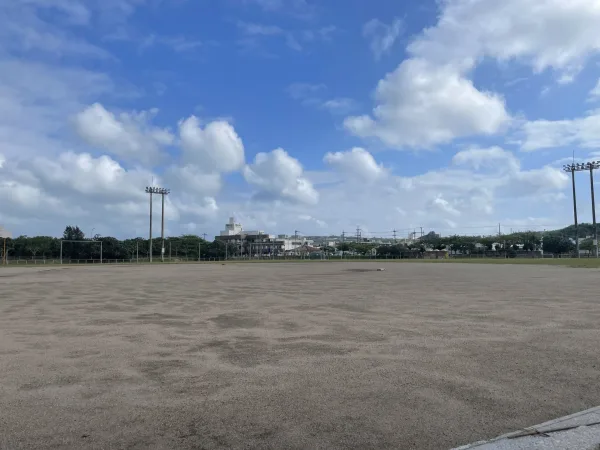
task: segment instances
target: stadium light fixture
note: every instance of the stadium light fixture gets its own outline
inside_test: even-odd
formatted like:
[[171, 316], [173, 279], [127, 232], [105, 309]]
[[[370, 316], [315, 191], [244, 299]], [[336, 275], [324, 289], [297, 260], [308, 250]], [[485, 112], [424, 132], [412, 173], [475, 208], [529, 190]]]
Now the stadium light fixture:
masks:
[[597, 227], [595, 205], [594, 178], [593, 173], [594, 169], [600, 169], [600, 161], [592, 161], [584, 163], [568, 164], [563, 166], [563, 171], [571, 173], [572, 177], [573, 204], [574, 206], [574, 220], [576, 236], [576, 245], [577, 257], [580, 257], [579, 250], [579, 240], [577, 214], [576, 197], [575, 184], [575, 172], [584, 171], [589, 171], [590, 177], [591, 196], [594, 233], [594, 239], [595, 255], [597, 259], [599, 256], [598, 236]]
[[161, 229], [161, 239], [162, 243], [161, 250], [161, 259], [164, 263], [165, 244], [164, 239], [164, 197], [170, 193], [170, 189], [160, 187], [152, 186], [147, 186], [144, 191], [150, 195], [150, 213], [149, 236], [149, 259], [151, 263], [152, 261], [152, 196], [154, 194], [162, 195]]

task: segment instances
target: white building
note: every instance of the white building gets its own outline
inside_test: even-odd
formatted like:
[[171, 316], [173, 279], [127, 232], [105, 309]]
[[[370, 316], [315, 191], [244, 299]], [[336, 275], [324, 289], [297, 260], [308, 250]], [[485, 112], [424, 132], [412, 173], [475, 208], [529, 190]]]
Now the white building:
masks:
[[242, 233], [243, 229], [242, 225], [239, 223], [235, 223], [235, 221], [234, 217], [230, 217], [229, 221], [230, 222], [225, 225], [225, 230], [220, 232], [220, 236], [231, 236], [238, 235]]
[[246, 256], [251, 255], [280, 255], [313, 242], [300, 237], [289, 237], [286, 235], [272, 235], [260, 230], [245, 231], [241, 223], [236, 223], [234, 217], [230, 217], [229, 221], [216, 239], [225, 242], [235, 245], [238, 250], [238, 255]]

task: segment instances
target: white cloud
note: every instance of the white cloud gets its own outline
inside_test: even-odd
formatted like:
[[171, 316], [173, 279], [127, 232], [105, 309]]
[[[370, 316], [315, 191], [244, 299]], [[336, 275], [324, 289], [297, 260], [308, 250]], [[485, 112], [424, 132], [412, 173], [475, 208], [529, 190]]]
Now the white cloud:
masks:
[[474, 147], [466, 150], [460, 151], [453, 156], [452, 160], [453, 164], [460, 165], [465, 165], [473, 168], [477, 170], [484, 168], [488, 168], [501, 171], [507, 170], [516, 171], [520, 169], [520, 162], [513, 154], [499, 147], [481, 148]]
[[504, 107], [504, 101], [498, 95], [477, 90], [469, 79], [464, 78], [453, 66], [436, 67], [421, 59], [410, 59], [404, 61], [395, 71], [379, 82], [376, 92], [377, 107], [373, 111], [374, 118], [369, 116], [347, 117], [344, 124], [351, 132], [360, 137], [377, 137], [390, 147], [401, 149], [405, 147], [418, 148], [426, 148], [438, 144], [449, 142], [458, 137], [480, 134], [490, 135], [498, 131], [509, 119]]
[[73, 21], [86, 23], [89, 19], [90, 11], [80, 3], [52, 0], [44, 4], [36, 0], [35, 2], [1, 2], [0, 7], [0, 41], [3, 45], [4, 50], [28, 53], [41, 52], [52, 57], [68, 57], [73, 56], [99, 58], [111, 58], [110, 54], [105, 50], [82, 39], [72, 36], [62, 27], [43, 18], [40, 8], [68, 11], [68, 16]]
[[307, 0], [243, 0], [247, 3], [257, 5], [267, 12], [277, 12], [287, 14], [299, 18], [306, 19], [313, 18], [315, 11], [315, 6]]
[[283, 29], [277, 26], [269, 25], [265, 25], [245, 22], [239, 21], [237, 24], [240, 29], [246, 34], [252, 36], [269, 36], [282, 34], [284, 33]]
[[[483, 166], [474, 167], [472, 161], [467, 158], [462, 166], [442, 167], [412, 176], [399, 176], [389, 172], [376, 183], [367, 183], [356, 177], [344, 177], [343, 183], [324, 183], [319, 188], [319, 204], [312, 205], [308, 213], [305, 205], [294, 203], [283, 203], [274, 208], [270, 204], [252, 203], [242, 210], [251, 212], [252, 217], [260, 217], [261, 228], [265, 228], [267, 223], [274, 224], [269, 228], [286, 231], [300, 228], [304, 234], [348, 231], [360, 224], [361, 228], [388, 232], [390, 238], [393, 229], [399, 230], [398, 237], [408, 234], [406, 230], [423, 227], [427, 230], [433, 229], [439, 232], [469, 234], [477, 233], [490, 234], [497, 232], [497, 223], [502, 220], [503, 226], [510, 221], [506, 219], [526, 211], [529, 217], [546, 217], [537, 221], [530, 221], [531, 226], [568, 223], [568, 204], [563, 194], [569, 187], [569, 179], [559, 170], [547, 167], [531, 170], [522, 170], [519, 164], [514, 164], [511, 170], [490, 170]], [[323, 230], [311, 219], [316, 217], [327, 225]], [[503, 159], [510, 162], [510, 155], [507, 151]], [[299, 218], [308, 224], [299, 226], [297, 222]], [[235, 209], [224, 204], [223, 209]]]
[[370, 40], [370, 47], [376, 59], [380, 59], [384, 54], [389, 52], [400, 35], [403, 30], [403, 23], [401, 19], [397, 18], [389, 25], [384, 23], [377, 19], [372, 19], [363, 26], [363, 35]]
[[253, 163], [245, 167], [243, 173], [246, 181], [259, 189], [259, 197], [270, 199], [279, 199], [306, 204], [317, 204], [319, 197], [318, 193], [308, 179], [304, 177], [302, 166], [298, 160], [288, 155], [285, 150], [278, 148], [269, 153], [260, 153], [256, 155]]
[[600, 50], [600, 35], [596, 32], [600, 21], [600, 8], [596, 0], [507, 0], [500, 2], [493, 0], [448, 0], [443, 3], [442, 13], [436, 25], [424, 31], [423, 35], [408, 47], [409, 52], [439, 64], [455, 63], [470, 65], [487, 56], [502, 61], [515, 59], [532, 67], [535, 72], [540, 72], [548, 68], [558, 70], [561, 76], [575, 74], [590, 56]]
[[528, 122], [523, 125], [524, 140], [522, 143], [522, 150], [528, 151], [577, 145], [586, 148], [596, 148], [600, 146], [600, 111], [593, 111], [591, 114], [585, 117], [568, 120], [560, 120], [556, 121], [542, 120], [532, 121]]
[[43, 150], [44, 154], [54, 154], [62, 152], [70, 144], [68, 140], [57, 136], [69, 134], [69, 117], [81, 110], [88, 99], [112, 93], [115, 89], [113, 83], [106, 75], [81, 69], [66, 68], [9, 58], [4, 58], [0, 56], [0, 139], [3, 143], [3, 152], [8, 158], [14, 155], [22, 157], [32, 155]]
[[158, 110], [144, 111], [137, 113], [122, 113], [118, 116], [108, 111], [101, 105], [97, 103], [85, 109], [75, 117], [75, 124], [77, 132], [88, 144], [107, 151], [116, 156], [129, 160], [140, 161], [147, 164], [155, 162], [161, 157], [161, 147], [173, 144], [174, 137], [168, 129], [162, 129], [149, 125], [150, 119], [156, 114]]
[[374, 158], [369, 152], [362, 148], [353, 148], [352, 150], [345, 152], [327, 153], [324, 158], [325, 162], [335, 169], [343, 173], [349, 177], [356, 177], [363, 181], [373, 181], [379, 178], [385, 174], [385, 170], [382, 165], [377, 163]]
[[461, 214], [459, 211], [440, 195], [439, 195], [433, 199], [430, 204], [431, 207], [440, 211], [445, 214], [448, 214], [452, 216], [460, 216]]
[[[88, 154], [77, 154], [68, 152], [60, 155], [56, 158], [37, 157], [33, 159], [7, 162], [0, 172], [0, 184], [5, 192], [1, 196], [0, 204], [8, 201], [10, 213], [14, 214], [13, 219], [21, 217], [39, 218], [47, 221], [52, 219], [69, 220], [74, 217], [95, 219], [100, 223], [110, 221], [105, 215], [108, 207], [119, 205], [129, 202], [142, 205], [145, 199], [143, 187], [149, 177], [149, 173], [137, 170], [127, 171], [115, 161], [106, 156], [95, 158]], [[120, 216], [136, 217], [130, 212]]]
[[590, 91], [589, 96], [589, 101], [596, 101], [600, 100], [600, 78], [594, 88]]
[[333, 114], [346, 114], [357, 108], [357, 104], [353, 99], [342, 97], [338, 98], [335, 98], [323, 101], [321, 107], [329, 111]]
[[298, 100], [304, 105], [316, 107], [320, 109], [326, 110], [333, 114], [346, 114], [357, 108], [357, 103], [353, 99], [345, 97], [338, 97], [326, 99], [326, 95], [327, 87], [323, 84], [294, 83], [287, 87], [287, 92], [291, 98]]
[[295, 51], [300, 52], [304, 50], [305, 45], [310, 44], [315, 44], [321, 42], [331, 42], [332, 35], [336, 32], [337, 28], [331, 25], [318, 28], [311, 28], [296, 30], [290, 30], [282, 28], [280, 26], [248, 22], [238, 21], [237, 25], [243, 36], [238, 43], [244, 50], [258, 52], [263, 56], [274, 57], [275, 55], [269, 51], [265, 50], [262, 45], [263, 40], [270, 39], [274, 39], [277, 41], [283, 41], [287, 47]]
[[183, 156], [185, 164], [192, 164], [198, 166], [205, 172], [215, 171], [224, 172], [230, 172], [238, 170], [243, 166], [245, 160], [243, 143], [233, 127], [227, 122], [218, 120], [208, 123], [204, 128], [197, 117], [192, 116], [180, 123], [179, 128], [182, 147], [184, 152]]
[[321, 220], [306, 214], [298, 215], [298, 219], [302, 221], [310, 222], [315, 224], [320, 228], [326, 228], [327, 224], [323, 221]]
[[174, 203], [178, 210], [187, 217], [191, 217], [195, 219], [214, 219], [219, 210], [216, 199], [212, 197], [205, 197], [198, 199], [193, 197], [183, 196], [175, 199]]
[[517, 172], [510, 177], [510, 181], [506, 185], [506, 189], [512, 194], [516, 196], [521, 195], [532, 195], [555, 192], [563, 189], [568, 186], [569, 178], [563, 171], [557, 168], [545, 166], [541, 168]]
[[[202, 41], [187, 38], [183, 36], [167, 36], [152, 34], [141, 39], [136, 39], [140, 41], [139, 49], [144, 50], [150, 47], [160, 44], [171, 48], [176, 52], [185, 52], [195, 50], [203, 46], [204, 45]], [[135, 38], [131, 38], [131, 40], [136, 40]]]
[[[10, 212], [2, 218], [7, 222], [14, 224], [26, 217], [29, 222], [39, 220], [46, 224], [55, 223], [60, 228], [53, 231], [59, 233], [68, 221], [75, 220], [86, 229], [95, 226], [98, 233], [105, 234], [119, 233], [131, 236], [147, 229], [148, 195], [143, 191], [153, 177], [157, 185], [165, 185], [169, 179], [141, 169], [127, 170], [116, 161], [107, 156], [94, 157], [88, 154], [64, 153], [53, 159], [42, 157], [6, 164], [0, 171], [0, 210]], [[214, 219], [219, 210], [215, 198], [209, 195], [209, 191], [217, 192], [220, 180], [204, 174], [199, 177], [207, 183], [199, 189], [194, 186], [180, 186], [165, 199], [165, 219], [176, 227], [180, 221], [193, 221], [197, 223]], [[154, 221], [160, 224], [160, 208], [159, 197], [155, 195]], [[183, 168], [177, 173], [185, 177], [189, 168]], [[211, 181], [214, 186], [206, 186]]]
[[509, 118], [500, 95], [478, 90], [468, 77], [475, 67], [487, 57], [500, 62], [515, 61], [530, 66], [536, 74], [550, 68], [556, 70], [558, 82], [565, 83], [571, 81], [591, 56], [600, 51], [600, 35], [596, 32], [600, 17], [600, 8], [596, 0], [510, 0], [499, 2], [492, 0], [447, 0], [441, 3], [442, 10], [436, 25], [425, 30], [407, 48], [410, 58], [402, 62], [396, 70], [379, 83], [376, 92], [376, 105], [372, 116], [348, 117], [345, 122], [346, 127], [353, 133], [361, 137], [376, 137], [392, 148], [425, 148], [461, 137], [475, 135], [488, 135], [498, 132]]
[[175, 191], [192, 193], [195, 195], [214, 196], [219, 193], [222, 187], [222, 182], [221, 175], [216, 172], [207, 173], [199, 167], [193, 165], [179, 166], [173, 165], [166, 170], [164, 175], [165, 181], [165, 185], [171, 188]]
[[25, 169], [39, 182], [41, 187], [49, 192], [69, 196], [76, 195], [86, 199], [98, 199], [107, 203], [129, 200], [140, 200], [146, 197], [142, 187], [150, 178], [150, 172], [137, 170], [127, 171], [119, 163], [107, 156], [94, 157], [88, 154], [63, 153], [58, 158], [52, 160], [42, 157], [35, 158]]
[[294, 83], [287, 87], [288, 94], [294, 99], [299, 100], [305, 100], [317, 97], [321, 94], [318, 94], [327, 89], [324, 84]]

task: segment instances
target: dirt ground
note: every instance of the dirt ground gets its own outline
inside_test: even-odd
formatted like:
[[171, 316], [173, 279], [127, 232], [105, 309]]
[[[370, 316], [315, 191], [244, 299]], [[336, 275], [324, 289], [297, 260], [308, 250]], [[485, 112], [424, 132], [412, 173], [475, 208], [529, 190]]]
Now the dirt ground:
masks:
[[520, 265], [335, 263], [247, 264], [220, 265], [114, 266], [51, 269], [11, 268], [0, 269], [0, 449], [147, 449], [282, 448], [316, 449], [356, 448], [443, 449], [486, 438], [600, 404], [600, 270]]

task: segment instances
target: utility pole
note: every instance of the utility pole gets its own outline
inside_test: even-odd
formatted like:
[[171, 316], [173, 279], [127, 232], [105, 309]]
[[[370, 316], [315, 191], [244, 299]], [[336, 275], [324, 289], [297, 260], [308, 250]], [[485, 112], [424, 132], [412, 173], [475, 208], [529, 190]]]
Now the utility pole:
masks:
[[422, 238], [424, 234], [423, 230], [423, 227], [420, 227], [421, 233], [421, 238]]
[[360, 240], [361, 234], [361, 230], [359, 226], [357, 226], [356, 233], [356, 243], [358, 244]]
[[397, 230], [394, 229], [393, 232], [393, 236], [394, 242], [395, 244], [397, 240], [396, 237]]

